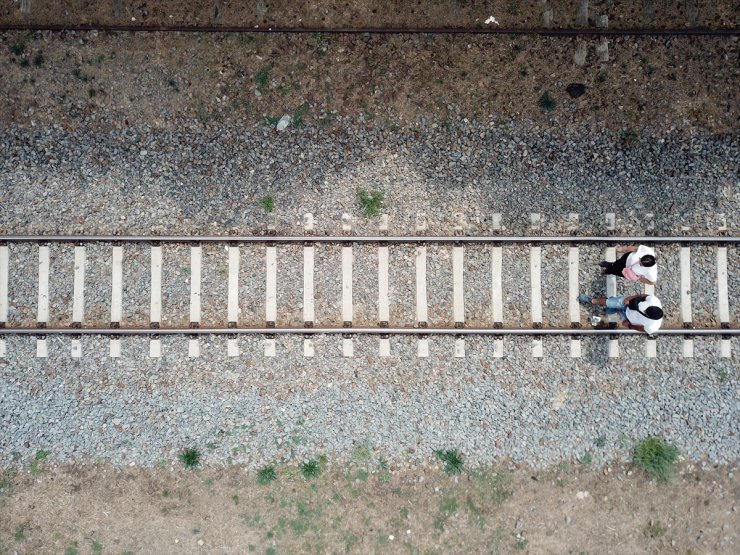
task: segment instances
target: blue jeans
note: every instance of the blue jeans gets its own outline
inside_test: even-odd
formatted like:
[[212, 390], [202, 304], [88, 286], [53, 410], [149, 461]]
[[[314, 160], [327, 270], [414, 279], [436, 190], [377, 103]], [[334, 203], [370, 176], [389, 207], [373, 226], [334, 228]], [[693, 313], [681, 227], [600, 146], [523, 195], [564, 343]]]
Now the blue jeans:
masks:
[[605, 312], [608, 314], [615, 314], [619, 313], [622, 320], [627, 320], [626, 311], [627, 307], [624, 303], [626, 296], [612, 296], [606, 298], [606, 307]]

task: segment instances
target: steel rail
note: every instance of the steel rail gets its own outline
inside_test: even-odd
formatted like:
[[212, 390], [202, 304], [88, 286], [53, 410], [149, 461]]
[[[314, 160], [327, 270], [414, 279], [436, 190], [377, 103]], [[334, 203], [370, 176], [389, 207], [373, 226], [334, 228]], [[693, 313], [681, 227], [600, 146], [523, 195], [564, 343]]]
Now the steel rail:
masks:
[[681, 236], [670, 236], [664, 237], [642, 236], [633, 237], [623, 236], [400, 236], [322, 236], [318, 235], [298, 236], [259, 235], [255, 236], [216, 236], [212, 235], [192, 236], [167, 235], [155, 236], [115, 235], [50, 235], [46, 236], [26, 235], [0, 235], [0, 242], [27, 242], [50, 243], [66, 242], [71, 243], [102, 242], [149, 243], [291, 243], [319, 242], [324, 243], [472, 243], [659, 243], [700, 244], [725, 244], [740, 243], [740, 237], [732, 236], [697, 237]]
[[[0, 335], [96, 335], [123, 336], [162, 335], [335, 335], [339, 334], [358, 335], [403, 335], [504, 336], [586, 336], [619, 335], [645, 335], [634, 330], [614, 328], [484, 328], [477, 327], [461, 328], [448, 327], [432, 328], [392, 327], [251, 327], [151, 328], [147, 327], [117, 328], [66, 328], [52, 327], [48, 328], [6, 327], [0, 329]], [[686, 336], [740, 336], [740, 328], [663, 328], [655, 335]]]
[[29, 24], [0, 24], [0, 31], [45, 31], [62, 32], [66, 31], [85, 32], [89, 31], [110, 32], [146, 32], [225, 33], [273, 34], [346, 34], [351, 35], [368, 34], [392, 35], [397, 34], [510, 35], [514, 34], [523, 35], [558, 36], [570, 37], [579, 36], [736, 36], [740, 34], [740, 28], [725, 28], [715, 29], [698, 27], [690, 28], [672, 28], [658, 29], [636, 28], [619, 29], [613, 28], [527, 28], [472, 28], [440, 27], [418, 28], [377, 27], [361, 28], [278, 27], [240, 26], [220, 26], [206, 25], [202, 26], [180, 25], [159, 26], [155, 25], [89, 25]]

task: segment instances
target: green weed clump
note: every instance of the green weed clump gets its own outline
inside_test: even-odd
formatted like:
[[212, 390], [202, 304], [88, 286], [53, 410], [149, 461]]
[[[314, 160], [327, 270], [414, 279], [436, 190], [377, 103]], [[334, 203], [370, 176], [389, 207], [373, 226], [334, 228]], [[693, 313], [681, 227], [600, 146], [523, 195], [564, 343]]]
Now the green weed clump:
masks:
[[301, 473], [305, 479], [312, 479], [318, 477], [321, 473], [321, 466], [318, 460], [313, 459], [308, 461], [301, 464], [300, 469]]
[[274, 466], [270, 465], [261, 468], [258, 472], [257, 479], [257, 483], [260, 485], [266, 485], [273, 481], [277, 478], [276, 472]]
[[458, 450], [436, 450], [435, 453], [438, 459], [446, 464], [443, 469], [447, 474], [454, 474], [461, 473], [464, 467], [464, 462]]
[[546, 90], [540, 97], [538, 101], [538, 106], [546, 112], [550, 112], [554, 111], [558, 104]]
[[381, 191], [375, 191], [369, 192], [365, 189], [362, 188], [357, 190], [358, 201], [365, 216], [372, 217], [378, 216], [384, 200], [384, 193]]
[[666, 442], [662, 437], [652, 436], [641, 441], [635, 446], [633, 454], [633, 461], [636, 465], [644, 470], [652, 477], [661, 482], [667, 482], [672, 475], [679, 453], [678, 449], [674, 446]]
[[198, 449], [194, 448], [188, 448], [179, 455], [178, 460], [183, 463], [186, 468], [195, 468], [200, 464], [201, 454]]
[[261, 199], [260, 203], [264, 210], [268, 213], [272, 213], [274, 210], [274, 197], [271, 195], [267, 195]]

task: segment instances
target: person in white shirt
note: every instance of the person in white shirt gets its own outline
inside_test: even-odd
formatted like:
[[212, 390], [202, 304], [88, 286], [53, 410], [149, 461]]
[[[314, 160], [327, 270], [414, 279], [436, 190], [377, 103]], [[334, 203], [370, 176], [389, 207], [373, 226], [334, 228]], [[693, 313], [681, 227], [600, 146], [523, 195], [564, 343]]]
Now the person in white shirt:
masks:
[[616, 296], [604, 298], [593, 298], [583, 294], [578, 297], [579, 302], [588, 305], [601, 305], [606, 307], [606, 313], [620, 313], [622, 320], [622, 326], [652, 335], [658, 331], [662, 323], [664, 315], [661, 302], [658, 298], [652, 295]]
[[657, 268], [654, 249], [643, 245], [636, 246], [616, 247], [617, 253], [626, 253], [614, 262], [601, 261], [600, 266], [604, 268], [603, 273], [625, 278], [630, 281], [638, 281], [645, 284], [655, 285], [657, 278]]

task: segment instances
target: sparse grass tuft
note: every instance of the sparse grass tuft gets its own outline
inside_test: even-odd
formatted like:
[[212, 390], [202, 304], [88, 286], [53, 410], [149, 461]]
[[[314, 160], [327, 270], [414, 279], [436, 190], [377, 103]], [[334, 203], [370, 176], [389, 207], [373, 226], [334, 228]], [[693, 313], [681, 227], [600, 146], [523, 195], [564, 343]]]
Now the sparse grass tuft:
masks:
[[633, 461], [636, 465], [644, 470], [652, 477], [661, 482], [667, 482], [672, 475], [674, 466], [678, 457], [679, 452], [676, 447], [666, 442], [663, 438], [652, 436], [641, 441], [635, 446], [633, 456]]
[[445, 465], [443, 469], [445, 473], [452, 474], [461, 473], [464, 466], [464, 462], [461, 457], [461, 454], [456, 450], [436, 450], [435, 453], [438, 459], [445, 463]]
[[87, 82], [89, 81], [89, 77], [85, 74], [78, 68], [75, 68], [72, 73], [76, 78], [83, 82]]
[[440, 512], [446, 513], [450, 515], [456, 513], [458, 509], [457, 499], [453, 497], [448, 498], [443, 498], [440, 502]]
[[175, 92], [179, 92], [180, 91], [179, 86], [176, 80], [172, 79], [168, 79], [168, 85], [170, 89], [171, 89]]
[[272, 213], [274, 210], [274, 199], [272, 195], [267, 195], [261, 199], [260, 203], [264, 210], [268, 213]]
[[257, 479], [257, 483], [260, 485], [266, 485], [273, 481], [277, 478], [276, 472], [273, 465], [269, 465], [261, 468], [258, 472]]
[[199, 450], [195, 448], [188, 448], [179, 455], [178, 460], [183, 463], [186, 468], [195, 468], [200, 464], [201, 454]]
[[587, 452], [579, 459], [580, 463], [584, 465], [588, 465], [592, 464], [593, 460], [591, 453]]
[[273, 66], [268, 65], [261, 67], [255, 76], [254, 80], [257, 85], [257, 89], [261, 92], [264, 92], [264, 88], [267, 86], [269, 78], [269, 73]]
[[620, 132], [620, 138], [622, 142], [625, 146], [629, 146], [634, 143], [639, 142], [640, 138], [640, 133], [637, 131], [631, 129], [627, 129]]
[[545, 91], [540, 97], [538, 101], [538, 106], [546, 112], [551, 112], [555, 110], [557, 106], [557, 102], [551, 96], [548, 91]]
[[371, 217], [375, 217], [380, 214], [380, 210], [383, 204], [385, 194], [381, 191], [375, 191], [369, 192], [365, 189], [361, 188], [357, 190], [358, 201], [365, 216]]
[[26, 47], [25, 43], [16, 43], [10, 46], [10, 52], [14, 55], [18, 56], [22, 55], [25, 51]]
[[646, 527], [644, 531], [645, 535], [652, 539], [656, 539], [662, 537], [666, 533], [667, 529], [663, 526], [661, 522], [651, 520]]
[[518, 539], [514, 545], [515, 550], [519, 551], [523, 551], [526, 547], [528, 543], [528, 541], [522, 538], [523, 539]]
[[308, 113], [309, 109], [309, 103], [305, 102], [296, 109], [292, 118], [291, 122], [292, 128], [300, 128], [305, 126], [304, 116]]
[[308, 461], [301, 464], [300, 469], [301, 473], [305, 479], [311, 479], [315, 478], [319, 476], [321, 472], [321, 466], [318, 460], [313, 459]]
[[91, 550], [94, 555], [99, 555], [103, 553], [103, 545], [99, 542], [93, 540], [91, 543]]
[[25, 529], [23, 525], [18, 525], [15, 530], [14, 534], [14, 538], [16, 542], [20, 542], [25, 540], [26, 539], [25, 534]]
[[606, 444], [606, 437], [604, 436], [598, 436], [598, 437], [594, 439], [594, 445], [599, 448], [603, 448]]
[[34, 66], [38, 67], [42, 66], [44, 62], [44, 58], [42, 53], [38, 52], [34, 57], [33, 62]]

